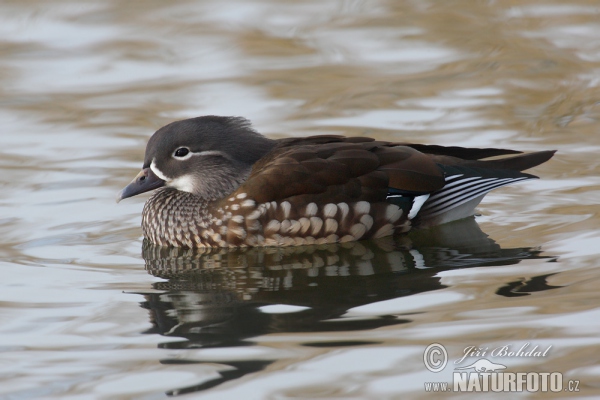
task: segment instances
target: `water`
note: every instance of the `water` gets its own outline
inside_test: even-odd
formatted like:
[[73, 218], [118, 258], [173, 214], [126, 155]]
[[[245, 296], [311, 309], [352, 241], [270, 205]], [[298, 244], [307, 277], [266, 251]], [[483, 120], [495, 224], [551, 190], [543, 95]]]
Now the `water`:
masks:
[[[185, 398], [391, 398], [428, 396], [423, 383], [452, 380], [453, 364], [469, 346], [492, 349], [504, 346], [550, 348], [545, 357], [486, 357], [514, 372], [561, 372], [564, 380], [579, 380], [579, 391], [554, 396], [600, 396], [598, 263], [600, 112], [598, 93], [600, 65], [600, 7], [592, 2], [456, 2], [264, 1], [216, 2], [19, 1], [0, 5], [0, 187], [0, 273], [3, 279], [0, 294], [0, 397], [14, 399], [156, 399], [178, 394]], [[543, 178], [488, 194], [476, 218], [403, 238], [343, 246], [286, 250], [231, 252], [168, 251], [143, 244], [139, 227], [143, 196], [115, 204], [114, 195], [134, 177], [141, 165], [146, 140], [157, 128], [173, 120], [205, 114], [238, 115], [249, 117], [258, 130], [272, 137], [333, 133], [374, 136], [380, 139], [450, 145], [502, 147], [523, 150], [558, 149], [556, 157], [531, 171]], [[450, 364], [437, 375], [423, 365], [424, 349], [434, 341], [446, 346]], [[540, 392], [520, 394], [539, 398]], [[471, 356], [462, 365], [482, 357]]]

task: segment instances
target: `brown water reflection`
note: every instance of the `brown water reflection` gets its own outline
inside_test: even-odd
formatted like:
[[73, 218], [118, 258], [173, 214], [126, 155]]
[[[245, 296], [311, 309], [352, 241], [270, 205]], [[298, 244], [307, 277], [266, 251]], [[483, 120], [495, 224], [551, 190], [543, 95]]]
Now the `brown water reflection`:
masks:
[[[4, 1], [0, 6], [0, 248], [0, 359], [0, 396], [22, 399], [109, 399], [158, 398], [179, 387], [197, 391], [194, 398], [392, 398], [425, 396], [423, 382], [449, 378], [425, 370], [422, 351], [433, 341], [446, 345], [451, 360], [459, 358], [466, 346], [538, 345], [554, 347], [546, 359], [502, 359], [512, 372], [562, 372], [565, 379], [580, 379], [580, 392], [567, 395], [598, 397], [600, 328], [599, 217], [600, 160], [600, 6], [590, 1], [525, 0], [520, 2], [360, 1], [117, 1]], [[143, 198], [114, 205], [114, 195], [140, 167], [145, 143], [152, 132], [172, 120], [203, 114], [240, 115], [251, 119], [259, 131], [274, 137], [328, 133], [375, 136], [379, 139], [433, 144], [513, 148], [521, 150], [558, 149], [555, 158], [531, 172], [543, 178], [490, 193], [478, 209], [477, 222], [492, 241], [477, 235], [410, 234], [408, 242], [362, 245], [374, 259], [349, 261], [347, 277], [328, 261], [332, 254], [264, 256], [269, 268], [253, 252], [236, 256], [180, 255], [195, 268], [173, 274], [172, 255], [156, 253], [145, 271], [139, 222]], [[272, 304], [285, 302], [312, 308], [295, 313], [268, 312]], [[155, 313], [151, 324], [139, 304], [143, 301]], [[271, 268], [284, 261], [292, 266], [307, 260], [300, 268]], [[205, 326], [217, 333], [202, 336]], [[350, 260], [351, 250], [339, 250]]]

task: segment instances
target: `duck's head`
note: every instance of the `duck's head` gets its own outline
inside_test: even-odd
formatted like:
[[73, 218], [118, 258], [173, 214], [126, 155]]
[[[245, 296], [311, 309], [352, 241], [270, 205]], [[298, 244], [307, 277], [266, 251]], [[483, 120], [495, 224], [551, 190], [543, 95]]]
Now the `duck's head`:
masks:
[[156, 131], [147, 143], [143, 168], [132, 182], [118, 194], [117, 201], [164, 186], [191, 193], [209, 200], [221, 198], [235, 190], [247, 177], [254, 163], [272, 149], [275, 142], [262, 136], [252, 129], [249, 120], [237, 117], [204, 116], [170, 123]]

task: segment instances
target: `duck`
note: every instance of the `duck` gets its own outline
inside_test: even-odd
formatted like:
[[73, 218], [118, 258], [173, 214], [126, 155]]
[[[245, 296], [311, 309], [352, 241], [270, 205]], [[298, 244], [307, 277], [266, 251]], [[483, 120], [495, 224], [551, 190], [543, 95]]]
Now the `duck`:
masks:
[[160, 246], [193, 248], [315, 245], [373, 239], [405, 233], [415, 228], [423, 229], [472, 216], [476, 207], [487, 193], [502, 186], [538, 178], [522, 171], [547, 162], [556, 151], [547, 150], [528, 153], [500, 148], [474, 148], [393, 142], [358, 136], [325, 135], [271, 139], [259, 134], [247, 119], [239, 117], [207, 115], [173, 122], [157, 130], [147, 142], [142, 170], [117, 196], [117, 201], [153, 190], [142, 211], [142, 232], [147, 241]]

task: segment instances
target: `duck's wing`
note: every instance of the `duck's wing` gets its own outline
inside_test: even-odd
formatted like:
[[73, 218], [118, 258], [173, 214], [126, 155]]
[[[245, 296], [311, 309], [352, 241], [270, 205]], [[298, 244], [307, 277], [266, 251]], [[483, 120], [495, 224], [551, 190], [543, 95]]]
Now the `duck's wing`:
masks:
[[297, 202], [305, 204], [309, 202], [324, 203], [355, 202], [359, 201], [376, 202], [385, 202], [390, 188], [398, 188], [411, 193], [429, 193], [442, 188], [444, 184], [444, 172], [431, 157], [412, 148], [366, 138], [347, 138], [331, 136], [323, 136], [301, 140], [295, 139], [292, 145], [287, 142], [270, 153], [254, 166], [249, 177], [235, 193], [246, 193], [258, 202], [283, 201]]

